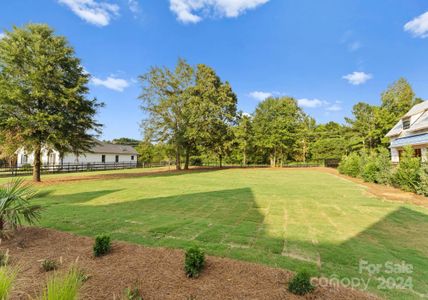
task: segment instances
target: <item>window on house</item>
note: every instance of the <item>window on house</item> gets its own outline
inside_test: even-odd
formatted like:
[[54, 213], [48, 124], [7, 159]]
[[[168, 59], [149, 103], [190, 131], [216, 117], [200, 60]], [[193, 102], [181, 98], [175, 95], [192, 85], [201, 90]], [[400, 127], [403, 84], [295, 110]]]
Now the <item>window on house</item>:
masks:
[[102, 155], [101, 160], [102, 158], [102, 163], [105, 163], [105, 157], [106, 159], [105, 155]]
[[407, 118], [402, 120], [403, 125], [403, 129], [405, 130], [410, 128], [410, 118]]
[[134, 156], [131, 156], [131, 160], [133, 161], [134, 160]]
[[422, 157], [422, 154], [421, 149], [414, 149], [414, 156], [417, 157]]
[[118, 163], [119, 161], [119, 155], [116, 155], [115, 158], [115, 162]]

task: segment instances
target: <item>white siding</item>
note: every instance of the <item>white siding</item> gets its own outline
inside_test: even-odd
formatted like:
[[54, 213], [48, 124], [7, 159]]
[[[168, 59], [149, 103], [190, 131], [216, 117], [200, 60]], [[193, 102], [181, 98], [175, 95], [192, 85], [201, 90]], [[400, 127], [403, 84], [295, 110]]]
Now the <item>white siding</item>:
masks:
[[[64, 155], [63, 164], [102, 163], [102, 156], [105, 155], [105, 163], [116, 163], [116, 155], [118, 156], [118, 163], [133, 163], [137, 164], [137, 155], [124, 154], [112, 154], [92, 153], [88, 153], [82, 154], [77, 157], [73, 154], [69, 153]], [[53, 164], [60, 165], [61, 163], [59, 153], [55, 151], [51, 151], [51, 153], [48, 157], [48, 151], [43, 150], [41, 159], [43, 164]], [[34, 157], [33, 153], [27, 154], [23, 149], [19, 149], [17, 153], [18, 162], [18, 167], [26, 164], [30, 164], [32, 165], [34, 161]], [[132, 156], [135, 158], [132, 160]]]
[[391, 148], [391, 161], [394, 163], [398, 163], [399, 161], [399, 152], [397, 148]]
[[77, 157], [73, 154], [66, 154], [64, 157], [63, 163], [65, 164], [84, 163], [102, 163], [102, 155], [105, 155], [105, 163], [115, 163], [116, 161], [116, 155], [120, 156], [119, 157], [119, 163], [126, 163], [137, 162], [137, 158], [135, 154], [134, 156], [134, 160], [131, 159], [132, 155], [126, 154], [113, 154], [91, 153], [85, 153], [87, 154], [82, 154], [78, 157]]
[[421, 149], [421, 158], [423, 162], [427, 162], [428, 157], [427, 156], [427, 149], [428, 148], [424, 147], [422, 148]]

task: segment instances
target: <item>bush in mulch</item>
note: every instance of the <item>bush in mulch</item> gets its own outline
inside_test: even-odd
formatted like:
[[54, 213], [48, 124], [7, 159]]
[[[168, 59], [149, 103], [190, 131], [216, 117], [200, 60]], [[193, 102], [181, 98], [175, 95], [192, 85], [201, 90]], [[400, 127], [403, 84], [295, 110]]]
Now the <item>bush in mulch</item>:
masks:
[[49, 272], [57, 269], [58, 267], [58, 265], [57, 261], [49, 259], [46, 259], [42, 261], [41, 266], [42, 270], [46, 272]]
[[103, 234], [102, 235], [98, 235], [95, 240], [95, 243], [93, 248], [93, 252], [95, 257], [99, 257], [105, 255], [110, 252], [111, 248], [111, 239], [109, 235]]
[[188, 277], [193, 278], [197, 278], [201, 272], [204, 267], [205, 263], [205, 254], [200, 248], [196, 247], [192, 247], [187, 250], [185, 254], [185, 272]]
[[298, 295], [304, 295], [311, 292], [315, 289], [311, 282], [311, 277], [309, 273], [305, 271], [301, 271], [296, 274], [289, 283], [288, 286], [288, 290], [292, 293]]

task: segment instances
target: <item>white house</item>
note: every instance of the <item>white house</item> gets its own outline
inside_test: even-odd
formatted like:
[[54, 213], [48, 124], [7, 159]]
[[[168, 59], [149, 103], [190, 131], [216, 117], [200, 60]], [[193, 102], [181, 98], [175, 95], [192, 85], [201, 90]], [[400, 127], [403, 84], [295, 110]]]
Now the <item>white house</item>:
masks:
[[[41, 161], [43, 165], [51, 165], [82, 164], [90, 163], [93, 164], [124, 163], [137, 164], [137, 160], [138, 152], [131, 146], [107, 143], [96, 140], [96, 143], [89, 152], [83, 153], [78, 156], [72, 153], [66, 153], [62, 159], [61, 159], [58, 151], [50, 149], [42, 149]], [[34, 158], [34, 153], [26, 153], [25, 149], [22, 148], [17, 151], [17, 163], [18, 167], [24, 165], [33, 164]]]
[[400, 121], [385, 135], [390, 138], [390, 143], [391, 159], [393, 163], [398, 163], [400, 159], [400, 154], [404, 146], [412, 146], [415, 152], [415, 156], [420, 157], [425, 161], [427, 158], [428, 136], [428, 101], [424, 101], [410, 109], [410, 111], [402, 117]]

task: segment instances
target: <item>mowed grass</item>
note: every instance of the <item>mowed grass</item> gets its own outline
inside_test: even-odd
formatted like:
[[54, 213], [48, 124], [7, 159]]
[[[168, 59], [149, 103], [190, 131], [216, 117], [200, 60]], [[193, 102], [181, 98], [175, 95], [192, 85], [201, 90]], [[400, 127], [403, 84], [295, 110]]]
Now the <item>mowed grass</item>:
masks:
[[[44, 188], [49, 194], [36, 201], [46, 207], [40, 225], [82, 235], [94, 236], [101, 233], [110, 233], [114, 239], [154, 246], [184, 248], [196, 244], [205, 249], [208, 254], [250, 261], [293, 270], [306, 268], [318, 275], [369, 280], [369, 291], [391, 299], [416, 299], [428, 294], [428, 210], [420, 207], [381, 200], [368, 194], [364, 187], [333, 175], [314, 170], [229, 169], [175, 174], [170, 173], [131, 178], [82, 181], [58, 184]], [[359, 260], [364, 260], [372, 264], [398, 263], [405, 262], [413, 265], [413, 274], [389, 274], [384, 266], [379, 273], [370, 275], [366, 272], [359, 273]], [[412, 278], [413, 290], [382, 289], [382, 277], [392, 277], [398, 285], [402, 279]]]

